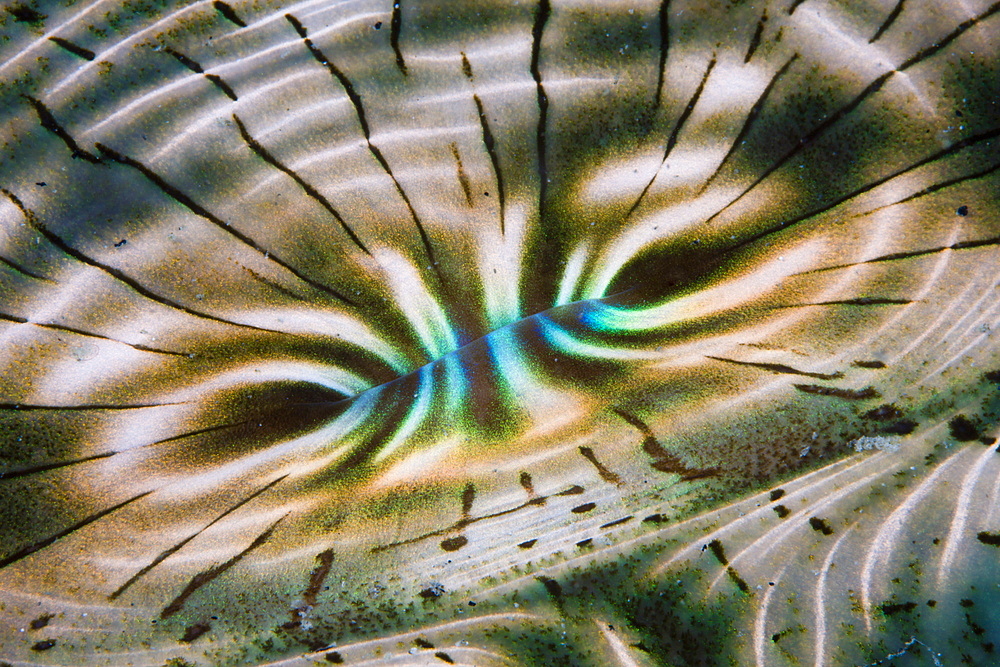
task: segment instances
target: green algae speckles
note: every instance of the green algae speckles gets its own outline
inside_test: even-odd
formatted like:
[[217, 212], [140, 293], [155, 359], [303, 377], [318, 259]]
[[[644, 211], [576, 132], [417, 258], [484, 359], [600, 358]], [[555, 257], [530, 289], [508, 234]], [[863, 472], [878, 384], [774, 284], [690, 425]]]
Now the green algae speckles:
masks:
[[1000, 282], [1000, 4], [800, 0], [759, 4], [697, 0], [319, 2], [16, 2], [0, 7], [0, 664], [148, 666], [371, 664], [576, 665], [837, 665], [990, 663], [999, 643], [997, 550]]

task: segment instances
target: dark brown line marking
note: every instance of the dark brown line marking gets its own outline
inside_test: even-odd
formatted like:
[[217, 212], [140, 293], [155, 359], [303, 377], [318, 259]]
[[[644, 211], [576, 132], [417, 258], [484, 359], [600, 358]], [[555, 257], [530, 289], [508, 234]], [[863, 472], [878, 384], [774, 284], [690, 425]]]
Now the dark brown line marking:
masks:
[[702, 94], [708, 78], [716, 63], [716, 59], [713, 55], [696, 90], [678, 119], [666, 144], [661, 162], [637, 198], [628, 211], [625, 217], [627, 219], [633, 214], [648, 193], [677, 142], [680, 132]]
[[303, 594], [303, 601], [308, 605], [313, 607], [316, 603], [316, 599], [326, 578], [331, 570], [335, 555], [333, 549], [327, 549], [316, 556], [317, 566], [311, 573], [309, 583]]
[[27, 324], [41, 328], [46, 329], [66, 332], [85, 337], [117, 343], [139, 350], [159, 354], [188, 358], [192, 357], [189, 353], [179, 352], [154, 348], [142, 345], [129, 343], [117, 339], [75, 328], [62, 325], [35, 322], [19, 317], [12, 316], [4, 313], [0, 313], [0, 320], [20, 324]]
[[82, 159], [93, 164], [101, 164], [102, 160], [97, 156], [82, 149], [72, 137], [56, 120], [53, 114], [40, 100], [23, 94], [22, 98], [29, 102], [35, 111], [41, 126], [55, 135], [64, 143], [71, 152], [71, 157]]
[[578, 448], [582, 456], [590, 462], [596, 469], [599, 475], [604, 481], [617, 485], [623, 485], [621, 477], [604, 466], [597, 458], [592, 448], [583, 446]]
[[13, 479], [73, 465], [110, 457], [119, 452], [112, 451], [72, 460], [58, 462], [6, 471], [0, 471], [0, 480], [6, 480]]
[[92, 51], [77, 45], [63, 38], [53, 36], [48, 39], [70, 53], [91, 62], [97, 55]]
[[[562, 491], [546, 496], [536, 496], [519, 505], [489, 514], [476, 517], [472, 517], [467, 514], [453, 525], [403, 540], [373, 547], [371, 551], [376, 553], [411, 544], [450, 533], [464, 528], [472, 524], [504, 516], [535, 506], [545, 504], [548, 498], [556, 496], [569, 496], [582, 494], [585, 490], [582, 486], [574, 485]], [[451, 538], [452, 542], [445, 540], [449, 545], [458, 544], [458, 538]], [[474, 498], [474, 488], [470, 483], [466, 488], [472, 487], [472, 494]], [[465, 492], [463, 492], [463, 504], [465, 501]], [[467, 542], [462, 542], [458, 548]], [[469, 505], [471, 511], [471, 499]]]
[[[501, 235], [505, 234], [505, 200], [506, 196], [501, 168], [498, 155], [496, 151], [495, 142], [481, 98], [473, 92], [473, 99], [476, 106], [481, 128], [484, 146], [490, 159], [497, 185], [499, 205], [500, 227]], [[472, 68], [466, 54], [462, 51], [462, 66], [463, 72], [470, 82], [474, 83], [474, 76]]]
[[869, 44], [873, 43], [879, 39], [888, 29], [898, 17], [903, 9], [905, 0], [898, 0], [898, 1], [883, 23], [879, 27], [873, 36], [869, 40]]
[[449, 529], [459, 531], [458, 535], [442, 540], [440, 545], [443, 550], [449, 552], [456, 551], [468, 544], [468, 540], [466, 536], [461, 533], [467, 525], [475, 521], [470, 514], [473, 506], [476, 494], [475, 484], [467, 483], [463, 490], [461, 497], [462, 508], [461, 509], [461, 518]]
[[814, 385], [794, 384], [793, 386], [798, 390], [809, 394], [835, 397], [850, 400], [865, 400], [879, 397], [881, 395], [872, 387], [867, 387], [860, 390], [856, 390], [833, 387]]
[[729, 577], [740, 590], [742, 592], [746, 594], [750, 594], [750, 588], [746, 581], [740, 577], [736, 570], [730, 565], [726, 570]]
[[390, 168], [386, 160], [379, 149], [371, 142], [370, 131], [362, 102], [350, 80], [317, 48], [307, 36], [307, 31], [298, 19], [290, 14], [285, 14], [285, 18], [292, 26], [303, 40], [304, 44], [316, 60], [328, 70], [338, 81], [344, 89], [353, 106], [369, 150], [392, 181], [398, 193], [404, 202], [414, 222], [429, 260], [433, 269], [440, 279], [442, 278], [429, 237], [407, 194]]
[[749, 44], [744, 60], [744, 64], [749, 63], [760, 44], [762, 36], [767, 20], [767, 13], [765, 9], [762, 14], [758, 22], [754, 33]]
[[55, 284], [57, 281], [51, 279], [27, 270], [22, 266], [4, 257], [0, 256], [0, 263], [25, 276], [35, 279]]
[[702, 187], [699, 194], [703, 193], [721, 172], [732, 156], [742, 145], [744, 139], [747, 135], [765, 103], [779, 80], [783, 77], [790, 67], [799, 57], [799, 53], [794, 53], [784, 65], [774, 74], [762, 93], [749, 111], [740, 130], [720, 164]]
[[654, 111], [660, 107], [662, 100], [662, 92], [665, 76], [665, 70], [670, 46], [669, 37], [669, 12], [670, 0], [661, 0], [659, 11], [659, 28], [660, 46], [658, 68], [658, 76], [653, 108]]
[[407, 67], [400, 49], [399, 42], [402, 26], [401, 0], [393, 3], [393, 8], [390, 23], [390, 44], [395, 56], [396, 65], [404, 76], [407, 75]]
[[462, 513], [463, 519], [469, 519], [476, 494], [475, 484], [469, 483], [464, 488], [461, 498], [462, 502]]
[[835, 300], [802, 304], [798, 304], [790, 306], [778, 306], [778, 308], [792, 308], [816, 306], [850, 305], [857, 306], [900, 305], [908, 305], [913, 302], [908, 300], [873, 297], [861, 297], [861, 298], [841, 300]]
[[[992, 130], [963, 139], [906, 167], [896, 171], [806, 213], [794, 218], [783, 221], [748, 238], [737, 243], [730, 251], [753, 243], [769, 235], [793, 226], [801, 222], [826, 212], [841, 204], [877, 188], [895, 178], [926, 165], [942, 159], [977, 143], [988, 141], [1000, 137], [1000, 127]], [[867, 261], [853, 264], [815, 269], [793, 275], [802, 275], [867, 263]], [[919, 254], [925, 254], [943, 249], [943, 248], [926, 251], [915, 251]], [[971, 242], [980, 245], [988, 245], [991, 241], [981, 242]], [[909, 256], [909, 253], [900, 253], [899, 256]], [[895, 258], [898, 256], [885, 256]]]
[[61, 539], [140, 499], [150, 495], [154, 491], [147, 491], [111, 507], [93, 514], [50, 536], [21, 549], [14, 553], [0, 560], [0, 570], [38, 551], [47, 547]]
[[450, 148], [457, 165], [457, 176], [465, 197], [468, 206], [472, 208], [474, 205], [468, 177], [464, 169], [464, 166], [458, 148], [455, 142], [451, 142]]
[[470, 61], [469, 62], [468, 58], [466, 54], [463, 50], [460, 54], [462, 58], [462, 67], [463, 73], [471, 83], [474, 83], [474, 76]]
[[535, 11], [534, 23], [532, 29], [532, 43], [530, 63], [530, 73], [536, 85], [536, 95], [539, 112], [536, 134], [536, 144], [538, 156], [539, 190], [539, 219], [545, 220], [545, 208], [548, 177], [546, 155], [546, 134], [548, 102], [539, 67], [541, 44], [546, 23], [550, 14], [549, 0], [540, 0]]
[[61, 461], [25, 468], [0, 472], [0, 480], [17, 478], [69, 466], [110, 457], [119, 454], [131, 452], [137, 449], [155, 446], [213, 431], [245, 425], [253, 420], [246, 420], [233, 424], [227, 424], [200, 429], [157, 441], [134, 448], [105, 452], [77, 459]]
[[67, 406], [57, 406], [33, 404], [11, 403], [0, 403], [0, 410], [23, 411], [116, 411], [131, 410], [182, 405], [183, 403], [138, 404], [126, 405], [104, 404], [87, 404]]
[[47, 239], [50, 243], [71, 257], [89, 266], [99, 269], [127, 286], [142, 296], [160, 304], [196, 317], [202, 319], [257, 331], [284, 334], [284, 332], [231, 321], [198, 311], [155, 293], [145, 287], [119, 270], [99, 262], [85, 255], [68, 244], [42, 224], [31, 210], [25, 207], [21, 201], [12, 192], [0, 187], [0, 192], [13, 202], [19, 209], [30, 227]]
[[634, 517], [630, 515], [601, 525], [599, 528], [602, 529], [608, 529], [620, 525], [624, 524], [632, 520]]
[[197, 62], [183, 54], [169, 47], [164, 47], [162, 51], [172, 56], [185, 67], [191, 71], [200, 74], [204, 73], [203, 67]]
[[653, 459], [650, 465], [655, 469], [664, 472], [678, 474], [683, 482], [714, 476], [719, 473], [719, 468], [690, 468], [677, 456], [666, 450], [659, 442], [648, 425], [638, 417], [617, 408], [612, 408], [612, 411], [639, 431], [644, 437], [642, 448], [645, 453]]
[[234, 91], [219, 75], [213, 74], [205, 74], [204, 77], [214, 85], [228, 97], [233, 101], [237, 101], [238, 97]]
[[788, 10], [788, 15], [791, 16], [795, 11], [805, 0], [794, 0], [790, 6]]
[[234, 114], [233, 118], [244, 141], [253, 152], [266, 162], [288, 176], [310, 197], [316, 201], [331, 214], [355, 245], [359, 247], [362, 251], [371, 256], [370, 252], [351, 227], [347, 224], [339, 213], [327, 199], [313, 186], [307, 182], [293, 170], [284, 164], [252, 137], [239, 117]]
[[200, 588], [213, 580], [238, 563], [251, 552], [266, 543], [278, 525], [287, 515], [286, 514], [273, 523], [246, 548], [225, 562], [196, 574], [177, 597], [160, 612], [160, 619], [166, 619], [182, 609], [188, 598]]
[[561, 615], [565, 615], [563, 607], [563, 593], [562, 588], [558, 581], [543, 575], [539, 575], [534, 578], [542, 584], [546, 592], [557, 608]]
[[783, 364], [741, 361], [708, 355], [705, 358], [736, 365], [756, 368], [778, 374], [789, 374], [802, 376], [825, 380], [838, 379], [843, 377], [843, 373], [837, 372], [830, 374], [817, 373], [804, 371]]
[[966, 181], [973, 180], [987, 176], [1000, 169], [1000, 163], [982, 170], [936, 183], [895, 202], [878, 207], [857, 215], [856, 217], [873, 213], [889, 207], [905, 203], [934, 193], [938, 191]]
[[225, 18], [239, 27], [246, 27], [246, 23], [240, 18], [232, 7], [221, 0], [215, 0], [213, 3], [213, 7]]
[[117, 598], [141, 578], [147, 574], [162, 562], [213, 525], [274, 486], [288, 476], [284, 475], [274, 480], [237, 503], [220, 514], [214, 519], [199, 530], [172, 546], [163, 551], [148, 564], [139, 570], [122, 585], [108, 596], [109, 601]]
[[240, 267], [254, 280], [258, 282], [274, 289], [288, 297], [300, 301], [306, 301], [306, 299], [298, 294], [274, 281], [267, 278], [246, 266], [239, 264]]
[[519, 483], [525, 491], [528, 497], [528, 504], [545, 504], [547, 498], [538, 496], [533, 484], [532, 476], [527, 471], [521, 471], [519, 478]]
[[316, 555], [317, 564], [310, 575], [309, 582], [303, 594], [303, 606], [291, 609], [291, 621], [282, 625], [282, 629], [293, 629], [301, 626], [304, 614], [316, 604], [316, 599], [332, 567], [335, 555], [333, 549], [328, 549]]
[[[1000, 0], [997, 1], [982, 14], [965, 21], [942, 39], [919, 51], [901, 64], [897, 69], [886, 72], [875, 79], [847, 104], [829, 115], [811, 131], [801, 138], [780, 158], [770, 166], [750, 185], [735, 198], [706, 220], [706, 225], [737, 202], [774, 172], [816, 139], [828, 129], [857, 108], [869, 97], [880, 91], [893, 74], [902, 72], [916, 64], [932, 56], [943, 49], [969, 29], [1000, 10]], [[800, 3], [796, 2], [792, 10]]]
[[718, 539], [714, 539], [708, 543], [708, 547], [721, 565], [728, 566], [729, 562], [725, 554], [724, 546], [722, 544]]
[[327, 286], [310, 278], [294, 267], [278, 257], [272, 252], [263, 248], [254, 240], [228, 224], [198, 204], [180, 190], [173, 186], [147, 166], [137, 160], [124, 155], [98, 142], [97, 148], [105, 156], [113, 161], [131, 168], [137, 171], [169, 197], [196, 215], [206, 220], [245, 245], [265, 256], [269, 260], [284, 268], [301, 280], [319, 290], [328, 294], [345, 303], [355, 305], [353, 301]]

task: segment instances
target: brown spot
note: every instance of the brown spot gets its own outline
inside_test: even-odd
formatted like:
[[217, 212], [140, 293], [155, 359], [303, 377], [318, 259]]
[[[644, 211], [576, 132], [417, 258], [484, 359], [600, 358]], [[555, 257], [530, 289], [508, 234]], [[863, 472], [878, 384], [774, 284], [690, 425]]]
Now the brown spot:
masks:
[[463, 534], [455, 537], [446, 539], [441, 541], [440, 545], [443, 550], [451, 552], [456, 551], [463, 547], [468, 543], [468, 539]]
[[783, 497], [785, 493], [784, 489], [775, 489], [771, 491], [769, 497], [772, 502], [777, 500]]
[[884, 404], [863, 414], [863, 418], [878, 421], [885, 421], [893, 419], [898, 419], [904, 415], [894, 404]]
[[864, 400], [873, 398], [877, 398], [881, 395], [874, 388], [870, 386], [860, 390], [856, 390], [816, 385], [793, 384], [796, 389], [805, 393], [822, 396], [826, 396], [840, 398], [847, 400]]
[[986, 531], [977, 532], [977, 538], [981, 543], [992, 546], [1000, 547], [1000, 533], [995, 533]]
[[37, 642], [33, 645], [31, 650], [36, 651], [45, 651], [53, 648], [56, 644], [56, 640], [45, 640]]
[[783, 505], [777, 505], [772, 508], [779, 517], [783, 519], [790, 515], [791, 511], [787, 507]]
[[580, 514], [581, 513], [585, 513], [591, 511], [596, 508], [596, 503], [589, 502], [575, 507], [571, 509], [571, 512]]
[[46, 626], [50, 620], [55, 615], [48, 613], [46, 613], [35, 619], [30, 622], [29, 626], [31, 630], [35, 630], [40, 629]]
[[211, 629], [211, 625], [206, 622], [198, 622], [186, 628], [185, 632], [180, 641], [186, 643], [191, 643], [203, 635]]
[[824, 536], [832, 535], [834, 531], [827, 521], [818, 517], [810, 517], [809, 522], [810, 526], [816, 531], [821, 532]]
[[913, 602], [908, 602], [906, 603], [884, 603], [879, 605], [879, 609], [887, 616], [896, 614], [902, 612], [911, 612], [917, 607], [917, 603]]
[[949, 421], [949, 429], [951, 436], [960, 442], [966, 442], [978, 439], [980, 435], [976, 427], [965, 415], [959, 414]]

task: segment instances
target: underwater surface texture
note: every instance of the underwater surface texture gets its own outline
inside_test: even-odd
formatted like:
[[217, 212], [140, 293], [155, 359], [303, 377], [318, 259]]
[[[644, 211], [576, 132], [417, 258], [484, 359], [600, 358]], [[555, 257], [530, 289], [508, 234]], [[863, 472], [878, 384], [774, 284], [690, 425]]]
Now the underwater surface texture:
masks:
[[0, 666], [419, 665], [903, 666], [1000, 664], [1000, 9], [996, 0], [408, 0], [6, 1], [0, 4]]

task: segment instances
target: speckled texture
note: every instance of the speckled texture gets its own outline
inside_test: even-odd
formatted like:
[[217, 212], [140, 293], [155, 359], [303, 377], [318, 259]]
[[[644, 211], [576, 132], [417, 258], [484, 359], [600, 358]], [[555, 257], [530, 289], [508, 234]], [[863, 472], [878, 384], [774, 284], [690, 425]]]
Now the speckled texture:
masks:
[[1000, 3], [891, 1], [429, 2], [5, 2], [0, 10], [0, 665], [184, 666], [269, 664], [670, 665], [988, 665], [1000, 639], [1000, 526], [998, 246], [1000, 242]]

